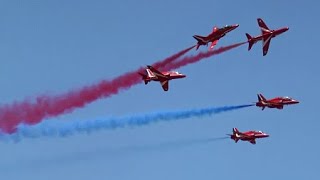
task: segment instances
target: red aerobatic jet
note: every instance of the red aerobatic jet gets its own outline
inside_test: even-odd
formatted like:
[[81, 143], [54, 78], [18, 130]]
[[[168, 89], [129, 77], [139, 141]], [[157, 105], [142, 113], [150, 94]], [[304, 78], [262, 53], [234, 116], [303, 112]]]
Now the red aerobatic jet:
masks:
[[168, 91], [169, 87], [169, 80], [183, 78], [187, 76], [185, 75], [175, 71], [165, 72], [161, 72], [156, 69], [153, 67], [149, 65], [148, 65], [146, 69], [146, 73], [139, 73], [142, 77], [143, 81], [144, 79], [145, 84], [148, 84], [148, 82], [153, 81], [159, 81], [164, 91]]
[[255, 139], [260, 138], [264, 138], [269, 137], [269, 135], [260, 131], [254, 131], [240, 132], [237, 128], [233, 128], [233, 134], [227, 134], [231, 137], [230, 138], [234, 140], [236, 144], [239, 140], [245, 141], [249, 141], [252, 144], [256, 144], [256, 143]]
[[253, 37], [247, 33], [246, 34], [248, 41], [249, 45], [248, 50], [250, 50], [255, 43], [259, 41], [263, 41], [263, 56], [265, 56], [268, 52], [269, 47], [271, 39], [282, 33], [286, 32], [289, 28], [288, 27], [284, 27], [279, 29], [274, 30], [270, 30], [261, 18], [257, 18], [258, 24], [261, 29], [262, 35], [261, 35], [254, 37]]
[[234, 24], [236, 25], [226, 25], [226, 26], [221, 28], [215, 27], [214, 27], [212, 32], [207, 36], [205, 37], [197, 35], [192, 36], [198, 41], [197, 43], [196, 50], [202, 45], [208, 45], [209, 42], [211, 42], [210, 49], [212, 49], [217, 43], [220, 38], [224, 36], [229, 32], [235, 29], [240, 25], [238, 24]]
[[256, 106], [258, 107], [262, 107], [262, 111], [263, 109], [264, 111], [265, 107], [272, 108], [283, 109], [284, 104], [285, 105], [296, 104], [300, 102], [289, 97], [278, 97], [271, 99], [267, 100], [262, 94], [258, 94], [258, 102], [256, 102]]

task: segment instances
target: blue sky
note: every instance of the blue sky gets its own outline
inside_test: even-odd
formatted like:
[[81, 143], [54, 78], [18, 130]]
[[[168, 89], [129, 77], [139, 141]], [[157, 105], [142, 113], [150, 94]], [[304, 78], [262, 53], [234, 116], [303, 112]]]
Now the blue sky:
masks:
[[[28, 139], [18, 143], [0, 143], [0, 174], [3, 179], [112, 179], [116, 180], [151, 179], [248, 179], [258, 178], [264, 180], [273, 178], [298, 179], [317, 179], [320, 146], [317, 139], [319, 123], [317, 111], [319, 86], [319, 64], [317, 49], [319, 38], [317, 19], [319, 3], [315, 1], [261, 1], [257, 2], [241, 1], [209, 1], [205, 0], [193, 1], [103, 1], [73, 0], [67, 1], [10, 1], [2, 0], [0, 4], [0, 104], [8, 104], [41, 94], [58, 94], [118, 76], [126, 72], [167, 57], [172, 54], [195, 43], [192, 34], [207, 35], [214, 25], [221, 26], [238, 23], [239, 27], [218, 42], [218, 47], [244, 41], [246, 32], [257, 36], [260, 32], [255, 18], [262, 17], [270, 28], [289, 26], [289, 31], [272, 40], [268, 55], [262, 56], [261, 43], [257, 43], [251, 51], [247, 52], [247, 45], [178, 70], [182, 73], [187, 74], [187, 78], [170, 82], [170, 92], [163, 92], [158, 83], [141, 84], [110, 98], [97, 101], [84, 108], [50, 120], [63, 121], [72, 121], [101, 118], [111, 115], [117, 116], [153, 112], [158, 110], [183, 109], [213, 106], [234, 105], [250, 103], [256, 101], [256, 93], [262, 93], [267, 97], [282, 96], [287, 95], [299, 100], [301, 104], [288, 107], [281, 111], [272, 109], [261, 110], [253, 107], [219, 115], [211, 118], [196, 118], [135, 128], [129, 128], [74, 136], [66, 138], [52, 138]], [[241, 130], [258, 129], [270, 134], [270, 138], [258, 140], [256, 146], [243, 142], [236, 144], [229, 139], [207, 143], [185, 143], [223, 136], [231, 131], [234, 126]]]

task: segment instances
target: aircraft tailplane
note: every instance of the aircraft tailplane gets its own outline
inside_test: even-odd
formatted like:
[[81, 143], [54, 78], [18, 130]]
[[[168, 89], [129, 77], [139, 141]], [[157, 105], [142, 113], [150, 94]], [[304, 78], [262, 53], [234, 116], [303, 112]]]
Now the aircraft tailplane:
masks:
[[197, 51], [200, 46], [200, 44], [198, 44], [196, 45], [196, 49]]
[[143, 81], [144, 79], [144, 83], [147, 84], [148, 84], [149, 81], [147, 79], [147, 75], [140, 72], [138, 73], [142, 78]]
[[247, 33], [246, 34], [248, 44], [249, 42], [248, 51], [252, 48], [252, 47], [255, 42], [254, 41], [252, 38], [252, 36]]

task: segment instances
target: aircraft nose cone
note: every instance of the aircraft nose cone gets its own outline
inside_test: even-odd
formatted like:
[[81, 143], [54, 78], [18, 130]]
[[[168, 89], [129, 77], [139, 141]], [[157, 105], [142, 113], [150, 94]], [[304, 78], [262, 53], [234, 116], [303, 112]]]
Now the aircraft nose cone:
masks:
[[292, 101], [294, 104], [298, 104], [300, 102], [296, 100], [292, 100]]
[[234, 29], [240, 26], [238, 25], [240, 24], [234, 24], [236, 25], [232, 25], [232, 29]]

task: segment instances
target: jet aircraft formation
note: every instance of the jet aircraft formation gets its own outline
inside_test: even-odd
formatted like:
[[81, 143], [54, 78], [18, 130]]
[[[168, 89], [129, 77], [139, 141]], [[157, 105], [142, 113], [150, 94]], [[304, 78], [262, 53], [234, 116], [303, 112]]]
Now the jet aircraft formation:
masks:
[[[289, 28], [285, 27], [277, 29], [270, 29], [262, 19], [258, 17], [257, 21], [259, 26], [261, 30], [261, 35], [253, 37], [247, 33], [246, 34], [248, 45], [248, 52], [257, 41], [262, 41], [262, 46], [263, 56], [267, 55], [270, 45], [271, 39], [289, 30]], [[151, 81], [159, 81], [164, 91], [169, 91], [169, 81], [175, 79], [185, 78], [187, 76], [176, 71], [166, 72], [162, 72], [152, 66], [148, 65], [144, 72], [140, 74], [145, 84], [147, 84]], [[215, 26], [210, 34], [206, 36], [195, 35], [192, 37], [197, 40], [196, 49], [197, 51], [201, 45], [208, 45], [208, 43], [211, 43], [209, 50], [212, 50], [220, 39], [230, 32], [239, 27], [239, 23], [234, 25], [227, 25], [221, 28]], [[278, 97], [271, 99], [267, 100], [262, 94], [258, 94], [258, 101], [254, 104], [258, 107], [261, 107], [263, 111], [266, 107], [271, 108], [283, 109], [284, 105], [296, 104], [300, 102], [289, 97]], [[269, 135], [261, 131], [256, 131], [252, 130], [244, 132], [240, 132], [237, 128], [233, 128], [233, 134], [228, 134], [236, 143], [240, 140], [249, 142], [252, 144], [256, 144], [256, 139], [269, 137]]]

